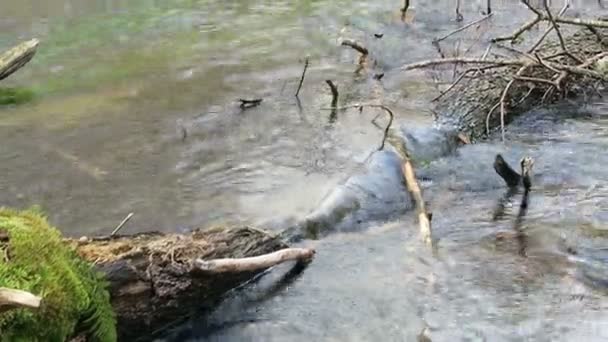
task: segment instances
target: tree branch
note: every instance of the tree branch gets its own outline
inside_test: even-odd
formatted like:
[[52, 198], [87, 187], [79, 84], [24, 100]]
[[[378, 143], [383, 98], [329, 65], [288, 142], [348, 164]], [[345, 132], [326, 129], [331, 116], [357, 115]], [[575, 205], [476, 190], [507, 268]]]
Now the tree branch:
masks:
[[257, 271], [265, 269], [287, 261], [295, 260], [301, 262], [309, 262], [313, 257], [315, 253], [314, 249], [296, 248], [287, 248], [275, 252], [254, 257], [242, 258], [234, 258], [207, 260], [195, 259], [193, 266], [193, 271], [200, 271], [206, 273], [233, 273]]

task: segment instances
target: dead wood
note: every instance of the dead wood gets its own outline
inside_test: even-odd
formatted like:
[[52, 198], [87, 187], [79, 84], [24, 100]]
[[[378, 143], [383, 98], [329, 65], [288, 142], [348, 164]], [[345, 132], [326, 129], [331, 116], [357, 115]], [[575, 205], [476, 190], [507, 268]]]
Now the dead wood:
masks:
[[337, 118], [337, 107], [339, 94], [337, 86], [330, 80], [326, 80], [326, 84], [330, 87], [330, 90], [332, 95], [331, 108], [330, 106], [331, 110], [329, 121], [331, 123], [335, 122]]
[[[449, 129], [455, 129], [475, 140], [484, 137], [496, 128], [501, 127], [503, 140], [505, 139], [505, 127], [514, 117], [539, 105], [557, 102], [563, 98], [596, 93], [597, 84], [604, 85], [608, 80], [607, 74], [596, 70], [596, 62], [607, 55], [608, 51], [603, 43], [608, 21], [573, 19], [562, 16], [568, 6], [568, 1], [555, 17], [546, 5], [543, 11], [527, 5], [536, 16], [534, 20], [528, 22], [507, 39], [498, 37], [495, 41], [516, 39], [539, 22], [546, 21], [552, 26], [550, 32], [556, 32], [557, 40], [549, 41], [542, 37], [527, 53], [511, 47], [498, 46], [515, 54], [515, 57], [499, 58], [479, 58], [467, 57], [445, 58], [417, 62], [403, 66], [400, 70], [408, 70], [446, 65], [469, 65], [467, 69], [461, 72], [454, 82], [435, 99], [439, 126]], [[558, 24], [569, 24], [586, 26], [569, 36], [565, 36]]]
[[41, 297], [35, 295], [29, 292], [14, 289], [4, 288], [0, 288], [0, 313], [19, 308], [27, 308], [36, 309], [40, 307], [41, 301]]
[[[127, 341], [150, 337], [155, 331], [195, 313], [212, 309], [226, 292], [250, 280], [257, 274], [276, 263], [289, 260], [309, 261], [313, 251], [305, 249], [289, 249], [278, 237], [257, 229], [247, 227], [237, 228], [220, 228], [197, 230], [189, 234], [174, 234], [148, 233], [126, 236], [105, 237], [94, 239], [83, 238], [69, 241], [81, 257], [95, 264], [98, 269], [105, 274], [110, 286], [111, 302], [117, 316], [119, 339]], [[228, 270], [226, 265], [237, 263], [246, 267]], [[217, 265], [205, 272], [200, 268], [205, 265]], [[264, 255], [282, 250], [276, 258], [277, 254]], [[265, 262], [250, 263], [261, 259]]]
[[404, 153], [404, 160], [402, 164], [402, 171], [407, 188], [415, 202], [420, 233], [423, 240], [427, 245], [432, 246], [431, 214], [427, 211], [426, 206], [421, 189], [416, 178], [415, 171], [408, 153]]
[[504, 159], [500, 154], [497, 154], [493, 165], [495, 170], [499, 176], [501, 176], [509, 188], [516, 187], [521, 184], [521, 177]]
[[297, 248], [287, 248], [271, 253], [253, 257], [243, 258], [231, 258], [208, 260], [196, 259], [194, 263], [196, 269], [206, 273], [233, 273], [257, 271], [265, 269], [287, 261], [297, 261], [306, 262], [311, 260], [315, 252], [311, 249]]
[[299, 83], [297, 90], [295, 94], [295, 97], [298, 97], [306, 74], [307, 69], [309, 65], [309, 59], [310, 58], [306, 57], [303, 70]]
[[258, 106], [259, 105], [260, 105], [263, 100], [262, 98], [258, 98], [254, 99], [241, 99], [237, 100], [240, 102], [240, 108], [242, 109], [246, 109]]
[[20, 44], [0, 55], [0, 80], [7, 78], [9, 76], [27, 64], [32, 59], [36, 52], [39, 42], [36, 38], [31, 40], [27, 41]]

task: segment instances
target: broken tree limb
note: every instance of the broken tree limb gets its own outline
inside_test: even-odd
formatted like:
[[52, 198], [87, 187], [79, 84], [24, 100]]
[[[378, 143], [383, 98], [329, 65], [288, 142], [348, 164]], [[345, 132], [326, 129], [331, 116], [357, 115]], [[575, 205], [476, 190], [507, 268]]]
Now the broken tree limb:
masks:
[[0, 288], [0, 313], [19, 308], [30, 308], [35, 309], [39, 308], [42, 298], [33, 294], [29, 292], [20, 290], [5, 288]]
[[3, 80], [27, 64], [32, 59], [36, 52], [39, 42], [37, 39], [32, 39], [16, 46], [0, 55], [0, 80]]
[[432, 246], [433, 242], [432, 238], [431, 221], [431, 214], [427, 212], [426, 205], [422, 195], [421, 189], [416, 178], [414, 169], [410, 158], [407, 152], [403, 154], [404, 160], [402, 164], [402, 170], [407, 188], [415, 202], [420, 233], [422, 239], [427, 245]]
[[253, 257], [243, 258], [232, 258], [208, 260], [199, 259], [195, 260], [193, 267], [197, 271], [208, 273], [232, 273], [258, 271], [289, 261], [309, 262], [316, 252], [312, 249], [298, 248], [287, 248], [271, 253]]
[[337, 112], [338, 108], [337, 107], [339, 94], [337, 86], [334, 84], [332, 80], [326, 80], [326, 84], [330, 87], [330, 90], [332, 95], [331, 108], [330, 106], [331, 110], [329, 121], [331, 123], [335, 122], [337, 118]]

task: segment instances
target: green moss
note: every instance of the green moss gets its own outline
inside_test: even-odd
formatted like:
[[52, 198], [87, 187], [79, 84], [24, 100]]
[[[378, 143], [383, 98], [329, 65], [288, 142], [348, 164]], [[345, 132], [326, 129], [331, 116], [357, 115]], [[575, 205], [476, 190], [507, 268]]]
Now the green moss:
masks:
[[90, 341], [111, 342], [116, 340], [115, 320], [109, 300], [109, 295], [105, 289], [106, 285], [102, 277], [94, 271], [93, 267], [78, 257], [70, 247], [62, 241], [61, 233], [50, 225], [38, 210], [18, 211], [0, 208], [0, 230], [8, 232], [9, 238], [8, 243], [0, 243], [0, 286], [28, 291], [43, 297], [43, 304], [40, 309], [35, 311], [24, 309], [13, 310], [0, 314], [0, 341], [36, 341], [62, 342], [79, 332], [88, 335]]
[[23, 88], [0, 88], [0, 105], [22, 104], [30, 101], [33, 99], [34, 95], [33, 91]]

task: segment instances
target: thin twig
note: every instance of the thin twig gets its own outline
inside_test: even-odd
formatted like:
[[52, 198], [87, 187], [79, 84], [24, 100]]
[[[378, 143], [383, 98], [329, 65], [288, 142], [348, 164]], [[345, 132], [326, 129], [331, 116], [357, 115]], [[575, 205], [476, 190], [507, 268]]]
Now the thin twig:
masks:
[[547, 15], [548, 18], [550, 22], [554, 28], [559, 40], [562, 49], [567, 55], [578, 63], [580, 64], [584, 62], [579, 58], [575, 56], [568, 50], [566, 46], [562, 35], [557, 24], [554, 19], [547, 2], [547, 0], [543, 0], [543, 2]]
[[448, 58], [427, 60], [419, 62], [408, 64], [401, 67], [400, 70], [405, 71], [439, 65], [450, 64], [479, 64], [492, 65], [496, 67], [521, 66], [519, 65], [525, 64], [520, 60], [515, 59], [511, 60], [490, 60], [477, 58], [461, 57], [457, 57], [453, 58]]
[[488, 19], [493, 16], [493, 14], [489, 14], [475, 21], [465, 25], [447, 34], [442, 37], [434, 39], [434, 42], [440, 42], [455, 34], [465, 30], [470, 27], [480, 23]]
[[110, 235], [111, 236], [115, 236], [122, 227], [133, 217], [134, 213], [132, 212], [131, 212], [120, 222], [118, 226], [114, 229]]
[[310, 58], [306, 57], [304, 67], [299, 83], [297, 90], [295, 94], [295, 98], [299, 96], [299, 93], [303, 84], [303, 83], [307, 69], [309, 65], [309, 59]]
[[537, 17], [532, 20], [526, 23], [509, 36], [497, 37], [493, 39], [492, 38], [492, 42], [497, 42], [510, 40], [512, 43], [518, 39], [523, 33], [530, 29], [534, 26], [541, 21], [542, 17]]
[[329, 118], [330, 123], [334, 122], [337, 118], [337, 106], [339, 94], [337, 87], [331, 80], [326, 80], [326, 82], [330, 88], [330, 90], [332, 94], [331, 111], [330, 116], [330, 120]]

